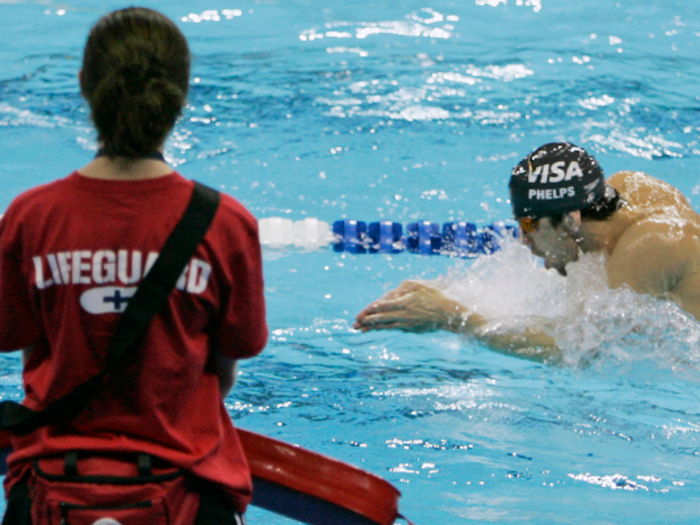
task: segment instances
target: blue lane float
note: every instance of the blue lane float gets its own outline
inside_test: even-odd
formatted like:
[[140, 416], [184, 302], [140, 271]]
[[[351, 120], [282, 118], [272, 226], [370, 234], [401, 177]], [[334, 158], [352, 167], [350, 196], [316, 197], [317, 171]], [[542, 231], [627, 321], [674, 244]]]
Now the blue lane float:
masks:
[[333, 249], [337, 252], [362, 253], [399, 253], [403, 251], [425, 255], [443, 255], [469, 257], [492, 253], [500, 249], [505, 238], [517, 236], [517, 228], [499, 221], [479, 230], [474, 223], [459, 221], [441, 224], [430, 221], [423, 221], [408, 223], [405, 228], [399, 223], [388, 221], [372, 222], [368, 224], [362, 221], [350, 220], [338, 220], [333, 223]]
[[505, 239], [516, 237], [518, 233], [516, 226], [499, 221], [479, 229], [474, 222], [454, 221], [441, 224], [433, 221], [420, 221], [408, 223], [405, 227], [400, 223], [389, 221], [370, 222], [348, 219], [334, 221], [332, 227], [325, 222], [310, 218], [294, 222], [289, 219], [275, 217], [259, 220], [261, 243], [265, 246], [275, 248], [292, 246], [309, 249], [317, 249], [331, 245], [335, 252], [342, 252], [358, 254], [372, 253], [397, 254], [405, 251], [425, 255], [446, 255], [456, 257], [473, 257], [493, 253], [501, 248]]

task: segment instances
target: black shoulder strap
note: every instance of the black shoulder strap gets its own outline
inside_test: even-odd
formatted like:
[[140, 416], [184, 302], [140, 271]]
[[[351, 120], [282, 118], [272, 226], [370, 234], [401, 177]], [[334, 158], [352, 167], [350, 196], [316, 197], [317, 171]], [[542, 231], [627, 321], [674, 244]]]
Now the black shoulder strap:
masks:
[[12, 431], [19, 434], [30, 432], [43, 426], [76, 417], [92, 399], [102, 383], [104, 376], [127, 352], [143, 334], [174, 288], [187, 263], [206, 233], [217, 210], [220, 199], [220, 193], [195, 181], [192, 197], [182, 217], [167, 240], [156, 261], [131, 298], [118, 323], [115, 335], [110, 344], [105, 369], [63, 397], [40, 411], [35, 411], [13, 401], [0, 402], [0, 429]]

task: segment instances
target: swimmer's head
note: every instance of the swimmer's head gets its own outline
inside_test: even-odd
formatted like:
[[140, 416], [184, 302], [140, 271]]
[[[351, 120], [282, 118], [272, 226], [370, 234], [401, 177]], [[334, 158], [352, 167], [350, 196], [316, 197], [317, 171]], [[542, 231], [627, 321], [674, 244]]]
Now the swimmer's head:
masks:
[[587, 208], [600, 201], [605, 195], [605, 183], [603, 171], [597, 161], [582, 148], [570, 143], [549, 143], [532, 152], [513, 168], [509, 186], [514, 217], [518, 219], [529, 217], [538, 218], [559, 215]]

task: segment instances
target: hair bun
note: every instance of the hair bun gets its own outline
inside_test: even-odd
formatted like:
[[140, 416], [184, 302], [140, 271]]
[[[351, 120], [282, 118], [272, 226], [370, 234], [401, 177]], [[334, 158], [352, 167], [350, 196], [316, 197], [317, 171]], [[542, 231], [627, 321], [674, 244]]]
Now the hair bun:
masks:
[[122, 66], [115, 71], [115, 74], [122, 77], [126, 90], [129, 96], [138, 96], [144, 93], [152, 80], [162, 80], [166, 78], [164, 68], [146, 63], [133, 63]]

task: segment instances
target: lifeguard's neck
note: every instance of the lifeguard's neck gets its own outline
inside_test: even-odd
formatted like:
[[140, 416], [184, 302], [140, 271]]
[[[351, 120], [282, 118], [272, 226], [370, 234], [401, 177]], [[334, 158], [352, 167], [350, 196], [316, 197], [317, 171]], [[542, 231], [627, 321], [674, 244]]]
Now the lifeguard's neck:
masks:
[[122, 157], [97, 156], [89, 164], [78, 170], [78, 173], [86, 177], [111, 180], [139, 180], [155, 178], [170, 174], [174, 171], [169, 165], [162, 160], [153, 158], [129, 159]]

